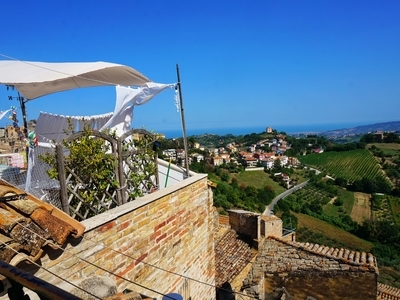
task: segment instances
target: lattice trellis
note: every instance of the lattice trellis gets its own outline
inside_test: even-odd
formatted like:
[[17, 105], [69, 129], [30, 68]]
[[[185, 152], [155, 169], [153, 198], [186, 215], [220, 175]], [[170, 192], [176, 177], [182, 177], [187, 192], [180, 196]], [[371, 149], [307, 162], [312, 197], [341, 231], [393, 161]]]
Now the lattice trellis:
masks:
[[[112, 184], [107, 184], [106, 188], [101, 190], [104, 193], [93, 193], [89, 195], [92, 189], [96, 189], [96, 186], [91, 179], [88, 184], [83, 183], [75, 173], [74, 171], [66, 167], [66, 170], [69, 174], [66, 180], [66, 184], [68, 192], [69, 213], [73, 218], [81, 220], [97, 215], [118, 205], [117, 190], [110, 185]], [[79, 180], [81, 184], [75, 185], [71, 184], [71, 180], [73, 177]], [[87, 201], [88, 197], [92, 200]]]
[[[93, 158], [89, 155], [79, 159], [78, 164], [74, 162], [75, 167], [71, 168], [69, 153], [77, 148], [65, 148], [69, 145], [73, 147], [79, 147], [79, 143], [84, 144], [87, 133], [83, 132], [73, 134], [56, 146], [57, 172], [60, 183], [60, 205], [64, 211], [77, 220], [84, 220], [130, 201], [145, 194], [155, 191], [158, 187], [157, 153], [154, 148], [155, 136], [146, 130], [140, 129], [132, 129], [119, 138], [101, 132], [90, 132], [90, 138], [97, 139], [96, 146], [100, 143], [104, 149], [103, 155], [104, 165], [95, 165], [95, 172], [90, 164]], [[90, 165], [91, 174], [85, 173], [86, 165]], [[98, 151], [95, 158], [99, 161]], [[104, 175], [104, 171], [106, 175], [106, 181]]]
[[124, 191], [128, 201], [152, 192], [158, 188], [157, 163], [156, 158], [154, 155], [153, 146], [155, 141], [153, 135], [146, 131], [142, 130], [136, 130], [135, 134], [140, 135], [139, 139], [132, 140], [130, 135], [124, 135], [119, 139], [122, 140], [123, 181], [125, 182]]

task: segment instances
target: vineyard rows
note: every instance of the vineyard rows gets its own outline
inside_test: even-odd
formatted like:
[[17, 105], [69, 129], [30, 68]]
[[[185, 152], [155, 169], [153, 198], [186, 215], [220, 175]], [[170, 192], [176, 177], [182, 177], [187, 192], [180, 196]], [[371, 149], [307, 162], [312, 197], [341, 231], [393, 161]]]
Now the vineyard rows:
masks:
[[395, 223], [400, 224], [400, 198], [398, 197], [386, 195], [382, 195], [381, 200], [379, 207], [373, 207], [373, 217], [378, 220], [381, 221], [387, 221], [391, 223]]
[[311, 154], [299, 157], [300, 162], [326, 172], [329, 175], [335, 178], [338, 177], [345, 179], [351, 182], [355, 180], [361, 180], [362, 178], [375, 179], [384, 175], [378, 163], [372, 154], [368, 151], [363, 149], [355, 150], [343, 152], [325, 152], [318, 154]]

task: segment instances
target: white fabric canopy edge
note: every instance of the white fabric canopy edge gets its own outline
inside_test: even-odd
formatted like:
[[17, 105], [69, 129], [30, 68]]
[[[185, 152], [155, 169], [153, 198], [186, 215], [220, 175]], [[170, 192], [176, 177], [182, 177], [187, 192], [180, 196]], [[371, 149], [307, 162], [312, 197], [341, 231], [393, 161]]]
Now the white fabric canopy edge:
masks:
[[0, 60], [0, 83], [2, 84], [14, 86], [28, 101], [49, 94], [77, 88], [113, 85], [134, 86], [140, 86], [151, 81], [150, 79], [133, 68], [123, 65], [106, 62], [87, 62], [65, 63], [56, 63], [4, 60]]

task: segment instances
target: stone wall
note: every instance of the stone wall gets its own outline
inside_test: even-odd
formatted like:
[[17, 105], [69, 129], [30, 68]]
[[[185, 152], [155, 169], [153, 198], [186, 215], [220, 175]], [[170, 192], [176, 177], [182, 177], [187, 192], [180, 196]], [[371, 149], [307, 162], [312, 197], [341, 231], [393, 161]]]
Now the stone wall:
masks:
[[264, 237], [272, 237], [281, 238], [282, 236], [283, 223], [281, 219], [275, 216], [271, 216], [261, 215], [260, 218], [260, 234], [261, 238]]
[[252, 212], [241, 210], [229, 210], [228, 212], [229, 216], [229, 220], [231, 228], [237, 232], [239, 236], [243, 236], [248, 237], [252, 239], [258, 239], [258, 220], [260, 215]]
[[376, 299], [377, 291], [377, 280], [378, 274], [375, 269], [366, 267], [364, 264], [354, 264], [327, 256], [315, 254], [295, 246], [287, 242], [280, 241], [273, 238], [268, 238], [260, 245], [258, 257], [253, 265], [253, 268], [244, 282], [244, 286], [253, 287], [252, 289], [248, 289], [249, 294], [257, 291], [261, 299], [274, 299], [279, 291], [283, 288], [295, 299], [305, 299], [310, 296], [319, 299]]
[[118, 291], [129, 289], [159, 299], [165, 294], [171, 292], [180, 292], [186, 300], [189, 296], [193, 299], [215, 299], [215, 265], [213, 235], [213, 208], [212, 195], [208, 188], [206, 175], [197, 174], [175, 185], [133, 201], [85, 221], [86, 231], [81, 241], [75, 245], [67, 244], [65, 250], [46, 248], [46, 254], [41, 259], [41, 270], [32, 265], [31, 271], [36, 276], [58, 286], [62, 286], [66, 290], [72, 290], [64, 281], [75, 282], [93, 276], [108, 276], [116, 281]]
[[[335, 300], [352, 299], [377, 300], [376, 277], [372, 272], [351, 272], [345, 271], [323, 272], [317, 272], [305, 271], [303, 272], [293, 272], [283, 278], [277, 274], [269, 274], [264, 283], [267, 290], [264, 299], [269, 300], [276, 299], [275, 294], [279, 292], [279, 288], [273, 291], [272, 286], [276, 287], [283, 286], [294, 299], [326, 299]], [[371, 284], [375, 282], [375, 285]]]

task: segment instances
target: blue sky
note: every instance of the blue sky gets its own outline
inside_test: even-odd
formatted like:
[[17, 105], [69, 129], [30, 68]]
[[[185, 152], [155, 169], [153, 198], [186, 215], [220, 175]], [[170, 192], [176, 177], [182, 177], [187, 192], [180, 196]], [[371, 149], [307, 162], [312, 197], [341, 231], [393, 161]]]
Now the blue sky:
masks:
[[[400, 1], [394, 1], [209, 1], [8, 1], [2, 3], [0, 60], [8, 59], [3, 55], [21, 60], [55, 62], [105, 61], [128, 65], [138, 70], [155, 82], [176, 83], [176, 63], [180, 68], [186, 125], [188, 129], [200, 129], [271, 126], [279, 130], [279, 126], [314, 124], [365, 124], [399, 120], [400, 70]], [[114, 111], [115, 91], [111, 86], [62, 92], [27, 102], [28, 119], [36, 119], [41, 111], [66, 115], [94, 115]], [[145, 105], [134, 108], [133, 126], [161, 132], [182, 127], [180, 117], [176, 110], [172, 90], [164, 92]], [[6, 110], [12, 105], [18, 106], [18, 102], [7, 100], [7, 95], [16, 95], [0, 85], [0, 110]]]

